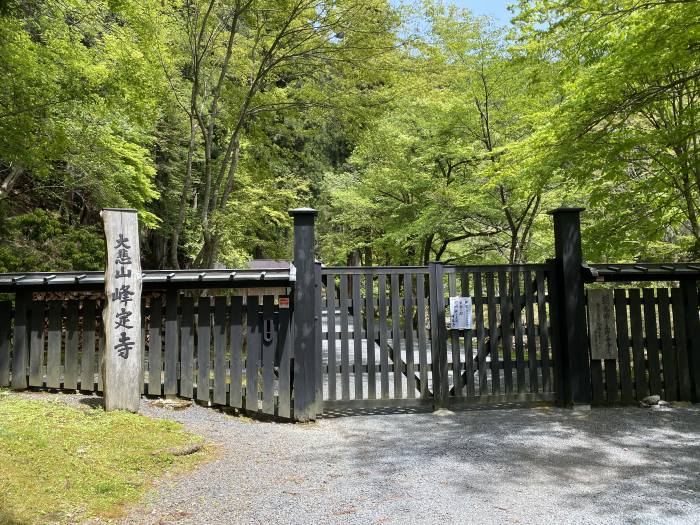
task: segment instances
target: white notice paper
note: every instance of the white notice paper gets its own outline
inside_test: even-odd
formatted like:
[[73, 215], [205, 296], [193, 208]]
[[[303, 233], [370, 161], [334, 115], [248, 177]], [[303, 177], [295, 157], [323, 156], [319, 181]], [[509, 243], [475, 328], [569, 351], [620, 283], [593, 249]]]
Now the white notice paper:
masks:
[[472, 329], [472, 301], [471, 297], [450, 297], [450, 305], [451, 329], [464, 330]]

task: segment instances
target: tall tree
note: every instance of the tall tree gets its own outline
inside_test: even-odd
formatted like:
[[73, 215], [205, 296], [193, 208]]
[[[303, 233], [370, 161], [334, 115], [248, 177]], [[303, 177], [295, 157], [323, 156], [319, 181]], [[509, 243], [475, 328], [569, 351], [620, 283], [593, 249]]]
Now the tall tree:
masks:
[[578, 199], [590, 207], [591, 228], [596, 232], [589, 250], [602, 258], [652, 258], [700, 254], [700, 153], [698, 149], [700, 86], [700, 2], [663, 0], [653, 2], [588, 0], [582, 1], [520, 1], [517, 22], [523, 53], [544, 58], [557, 65], [561, 90], [560, 102], [541, 115], [538, 132], [522, 150], [522, 169], [532, 173], [540, 171], [542, 177], [557, 172], [585, 187]]
[[[195, 204], [202, 237], [201, 248], [192, 263], [197, 266], [210, 266], [218, 259], [221, 236], [219, 216], [224, 213], [233, 190], [246, 135], [260, 114], [288, 111], [293, 108], [332, 107], [329, 91], [335, 86], [334, 79], [345, 79], [354, 68], [367, 74], [367, 63], [393, 45], [391, 32], [395, 19], [385, 0], [361, 1], [279, 0], [200, 0], [185, 3], [184, 9], [177, 11], [187, 36], [189, 96], [183, 105], [190, 122], [190, 138], [186, 172], [181, 194], [179, 215], [172, 233], [170, 260], [172, 266], [179, 267], [180, 234], [185, 224], [187, 206]], [[197, 158], [201, 159], [201, 170], [195, 174], [194, 166]]]
[[10, 0], [0, 13], [2, 36], [0, 42], [0, 228], [3, 232], [2, 265], [7, 269], [49, 267], [54, 270], [73, 267], [100, 267], [102, 251], [93, 249], [101, 244], [101, 233], [93, 228], [99, 209], [106, 206], [131, 206], [140, 210], [142, 223], [155, 226], [157, 218], [145, 210], [146, 204], [158, 195], [153, 183], [155, 170], [150, 153], [163, 77], [148, 53], [155, 41], [163, 36], [156, 27], [151, 26], [142, 6], [128, 1], [116, 3], [107, 1], [29, 2]]
[[[328, 237], [334, 260], [343, 260], [337, 248], [344, 245], [346, 251], [373, 248], [393, 263], [425, 263], [432, 259], [452, 261], [484, 260], [522, 262], [527, 256], [544, 203], [543, 196], [551, 189], [545, 180], [520, 178], [511, 166], [509, 145], [533, 132], [529, 116], [547, 102], [551, 91], [549, 83], [540, 78], [549, 66], [541, 62], [513, 61], [505, 45], [505, 35], [487, 19], [471, 17], [470, 12], [427, 2], [422, 16], [428, 25], [412, 42], [403, 59], [401, 81], [395, 88], [395, 100], [383, 117], [365, 135], [353, 154], [351, 166], [343, 181], [329, 182], [335, 203], [332, 209], [337, 230]], [[344, 236], [346, 243], [337, 242]]]

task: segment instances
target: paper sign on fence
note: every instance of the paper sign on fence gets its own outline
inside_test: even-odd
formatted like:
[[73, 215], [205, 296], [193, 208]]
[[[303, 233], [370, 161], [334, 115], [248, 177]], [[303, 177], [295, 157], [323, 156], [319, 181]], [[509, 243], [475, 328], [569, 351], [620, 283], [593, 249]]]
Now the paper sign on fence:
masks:
[[450, 305], [451, 329], [463, 330], [472, 329], [472, 301], [471, 297], [450, 297]]

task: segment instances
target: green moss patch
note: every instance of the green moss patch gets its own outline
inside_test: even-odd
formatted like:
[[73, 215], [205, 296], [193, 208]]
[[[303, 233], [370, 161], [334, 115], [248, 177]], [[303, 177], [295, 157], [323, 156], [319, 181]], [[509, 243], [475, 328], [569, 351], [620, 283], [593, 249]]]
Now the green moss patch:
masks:
[[137, 501], [154, 479], [173, 468], [185, 468], [203, 460], [206, 454], [199, 452], [189, 456], [175, 457], [166, 450], [202, 441], [199, 437], [185, 432], [179, 424], [123, 412], [105, 412], [100, 408], [75, 408], [56, 400], [28, 400], [0, 390], [0, 524], [57, 523], [77, 522], [93, 516], [114, 517], [122, 514], [126, 504]]

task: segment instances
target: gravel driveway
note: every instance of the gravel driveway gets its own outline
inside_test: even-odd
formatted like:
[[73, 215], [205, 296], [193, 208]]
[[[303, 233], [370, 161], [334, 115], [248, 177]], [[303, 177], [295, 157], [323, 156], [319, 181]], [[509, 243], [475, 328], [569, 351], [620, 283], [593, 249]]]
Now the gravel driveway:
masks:
[[511, 408], [469, 410], [442, 418], [429, 413], [370, 415], [324, 419], [315, 424], [264, 423], [230, 416], [198, 405], [176, 412], [144, 405], [144, 412], [151, 416], [171, 419], [221, 445], [221, 458], [179, 479], [165, 479], [123, 523], [144, 524], [345, 523], [349, 524], [480, 523], [700, 523], [700, 408], [611, 408], [579, 413], [568, 410]]

